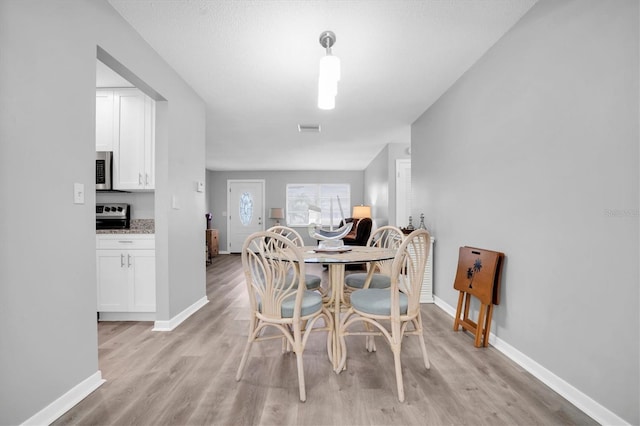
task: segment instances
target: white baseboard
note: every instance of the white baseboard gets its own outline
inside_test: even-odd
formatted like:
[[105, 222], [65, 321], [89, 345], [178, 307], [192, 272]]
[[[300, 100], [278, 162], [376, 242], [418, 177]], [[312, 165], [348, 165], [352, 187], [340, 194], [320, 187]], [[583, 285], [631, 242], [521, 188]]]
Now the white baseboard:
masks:
[[99, 370], [68, 391], [66, 393], [30, 418], [21, 424], [23, 425], [48, 425], [52, 423], [77, 404], [106, 381], [101, 377], [101, 371]]
[[[489, 343], [502, 353], [571, 403], [586, 414], [602, 425], [630, 425], [626, 421], [544, 367], [492, 333], [490, 332]], [[444, 301], [436, 296], [434, 296], [434, 304], [454, 318], [456, 314], [456, 309], [449, 305]]]
[[104, 321], [154, 321], [156, 317], [156, 312], [99, 312], [99, 321], [103, 322]]
[[174, 329], [184, 321], [190, 316], [197, 311], [203, 306], [209, 302], [206, 296], [204, 296], [193, 304], [168, 321], [160, 321], [156, 320], [154, 324], [152, 331], [171, 331]]

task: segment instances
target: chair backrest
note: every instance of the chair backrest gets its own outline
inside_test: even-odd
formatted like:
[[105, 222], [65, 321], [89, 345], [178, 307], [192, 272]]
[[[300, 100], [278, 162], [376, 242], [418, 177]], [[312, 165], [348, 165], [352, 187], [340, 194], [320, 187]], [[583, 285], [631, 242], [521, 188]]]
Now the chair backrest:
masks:
[[[398, 227], [387, 225], [376, 229], [374, 233], [369, 238], [367, 242], [367, 246], [374, 247], [394, 249], [398, 249], [404, 240], [404, 234]], [[393, 262], [392, 260], [380, 261], [370, 266], [380, 273], [387, 275], [391, 275], [391, 266]]]
[[281, 235], [294, 242], [297, 246], [301, 247], [304, 246], [304, 241], [302, 237], [298, 232], [291, 228], [284, 226], [280, 225], [276, 225], [268, 229], [267, 231], [277, 233]]
[[302, 299], [306, 288], [304, 280], [305, 272], [304, 255], [298, 246], [291, 240], [284, 236], [274, 232], [262, 231], [250, 235], [244, 242], [241, 255], [244, 272], [252, 310], [261, 318], [268, 321], [277, 322], [290, 322], [291, 318], [283, 320], [282, 309], [283, 302], [295, 299], [293, 311], [293, 321], [297, 321], [300, 316]]
[[405, 294], [408, 299], [408, 316], [416, 316], [420, 309], [420, 294], [424, 277], [424, 273], [430, 250], [430, 236], [427, 230], [419, 229], [414, 231], [405, 238], [398, 250], [392, 264], [391, 279], [391, 317], [395, 315], [399, 316], [399, 291]]

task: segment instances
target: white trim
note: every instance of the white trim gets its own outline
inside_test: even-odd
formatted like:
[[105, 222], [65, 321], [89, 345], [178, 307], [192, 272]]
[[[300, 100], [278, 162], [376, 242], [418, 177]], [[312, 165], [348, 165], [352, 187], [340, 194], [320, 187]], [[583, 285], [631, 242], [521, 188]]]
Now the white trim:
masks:
[[90, 394], [96, 389], [103, 384], [106, 380], [102, 379], [101, 371], [99, 370], [72, 388], [60, 397], [43, 409], [22, 423], [22, 425], [47, 425], [52, 423]]
[[[558, 376], [492, 333], [490, 333], [489, 341], [492, 346], [513, 361], [578, 408], [599, 423], [603, 425], [631, 425], [629, 423]], [[454, 318], [456, 313], [456, 309], [449, 305], [443, 300], [434, 295], [434, 304]]]
[[190, 316], [197, 311], [203, 306], [207, 304], [209, 300], [205, 296], [193, 304], [174, 317], [167, 321], [160, 321], [156, 320], [154, 324], [152, 331], [171, 331], [174, 329], [184, 321]]
[[110, 321], [154, 321], [156, 317], [156, 312], [99, 312], [99, 322]]

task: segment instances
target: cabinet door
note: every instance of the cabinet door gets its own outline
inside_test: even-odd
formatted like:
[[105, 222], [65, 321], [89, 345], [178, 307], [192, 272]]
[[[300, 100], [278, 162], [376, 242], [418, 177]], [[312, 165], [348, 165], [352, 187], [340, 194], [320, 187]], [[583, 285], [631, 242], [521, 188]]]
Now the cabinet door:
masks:
[[137, 312], [156, 312], [156, 294], [155, 265], [155, 250], [131, 250], [128, 254], [128, 264], [131, 271], [131, 280], [132, 280], [130, 293], [131, 301], [130, 311]]
[[114, 101], [116, 105], [117, 118], [119, 122], [119, 128], [117, 134], [117, 148], [114, 152], [114, 188], [119, 189], [144, 189], [145, 145], [145, 95], [136, 89], [114, 91]]
[[96, 151], [112, 151], [114, 144], [114, 134], [115, 130], [114, 115], [114, 105], [113, 90], [96, 90]]
[[127, 312], [129, 304], [129, 270], [127, 267], [126, 253], [119, 250], [97, 250], [97, 294], [98, 302], [97, 310], [101, 312]]

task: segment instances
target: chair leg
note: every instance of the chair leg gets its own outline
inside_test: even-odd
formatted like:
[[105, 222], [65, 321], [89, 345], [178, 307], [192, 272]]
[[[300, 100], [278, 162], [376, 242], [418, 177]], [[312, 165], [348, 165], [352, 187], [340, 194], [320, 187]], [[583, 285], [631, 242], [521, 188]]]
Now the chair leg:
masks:
[[236, 381], [239, 381], [242, 375], [253, 341], [253, 335], [250, 335], [250, 336], [245, 346], [245, 349], [243, 354], [241, 360], [236, 376]]
[[306, 393], [304, 375], [303, 358], [303, 354], [304, 348], [300, 323], [292, 324], [293, 332], [293, 345], [292, 349], [296, 356], [298, 379], [299, 385], [299, 389], [300, 401], [305, 402], [306, 400]]
[[304, 375], [303, 360], [303, 356], [302, 351], [296, 351], [297, 368], [298, 374], [299, 387], [300, 401], [305, 402], [306, 400], [306, 393]]
[[252, 344], [256, 337], [255, 334], [259, 321], [256, 316], [252, 314], [252, 318], [250, 318], [249, 327], [248, 337], [238, 370], [236, 376], [236, 381], [239, 381], [242, 375]]
[[430, 369], [430, 363], [426, 346], [424, 338], [421, 317], [420, 313], [416, 320], [416, 330], [417, 329], [423, 356], [424, 361], [426, 369]]
[[392, 348], [393, 350], [395, 368], [396, 378], [397, 384], [398, 398], [400, 402], [404, 402], [405, 397], [404, 395], [403, 382], [401, 366], [400, 351], [399, 347], [395, 348]]

